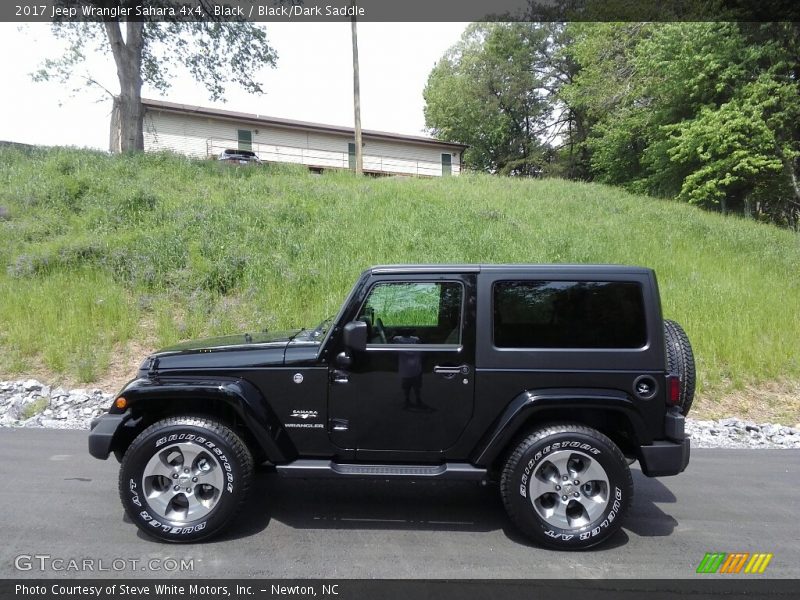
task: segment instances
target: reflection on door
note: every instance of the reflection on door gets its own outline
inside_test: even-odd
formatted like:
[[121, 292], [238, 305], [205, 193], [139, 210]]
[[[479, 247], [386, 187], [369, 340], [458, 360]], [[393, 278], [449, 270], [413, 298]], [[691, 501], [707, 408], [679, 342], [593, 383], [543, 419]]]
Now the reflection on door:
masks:
[[466, 357], [461, 343], [464, 287], [460, 281], [412, 282], [379, 282], [371, 290], [356, 318], [367, 323], [367, 350], [354, 357], [347, 384], [335, 385], [331, 391], [332, 416], [348, 418], [350, 432], [333, 440], [337, 445], [348, 444], [362, 450], [440, 451], [455, 443], [471, 415], [473, 387], [473, 357]]

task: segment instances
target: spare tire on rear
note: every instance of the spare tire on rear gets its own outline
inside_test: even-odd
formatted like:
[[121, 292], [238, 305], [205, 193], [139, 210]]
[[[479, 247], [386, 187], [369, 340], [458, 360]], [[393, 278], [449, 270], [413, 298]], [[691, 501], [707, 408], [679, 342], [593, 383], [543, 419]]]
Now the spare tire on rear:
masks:
[[679, 376], [681, 381], [679, 401], [678, 405], [682, 410], [684, 416], [688, 414], [694, 398], [696, 378], [695, 360], [690, 342], [684, 330], [677, 322], [664, 319], [664, 325], [665, 339], [669, 372]]

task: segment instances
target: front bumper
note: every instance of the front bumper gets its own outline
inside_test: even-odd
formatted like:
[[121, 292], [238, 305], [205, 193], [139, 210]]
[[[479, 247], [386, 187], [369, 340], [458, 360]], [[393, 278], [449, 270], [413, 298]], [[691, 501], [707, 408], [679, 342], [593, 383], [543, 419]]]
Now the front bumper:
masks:
[[92, 420], [88, 442], [89, 452], [93, 457], [104, 460], [110, 455], [114, 437], [118, 430], [131, 416], [129, 410], [122, 414], [105, 414]]

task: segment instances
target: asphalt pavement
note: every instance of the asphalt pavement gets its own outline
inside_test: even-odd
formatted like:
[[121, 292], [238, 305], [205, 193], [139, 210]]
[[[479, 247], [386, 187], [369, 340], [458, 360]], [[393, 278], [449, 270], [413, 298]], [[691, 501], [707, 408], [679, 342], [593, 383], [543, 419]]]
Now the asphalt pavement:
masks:
[[765, 574], [746, 577], [800, 578], [800, 450], [694, 449], [688, 471], [676, 477], [649, 480], [634, 467], [635, 499], [622, 530], [601, 547], [583, 552], [558, 552], [537, 547], [518, 535], [506, 516], [496, 488], [458, 482], [309, 481], [285, 480], [270, 472], [258, 472], [248, 505], [225, 535], [208, 542], [188, 545], [165, 544], [148, 538], [126, 519], [117, 493], [117, 461], [98, 461], [88, 455], [86, 431], [0, 429], [0, 578], [111, 577], [414, 578], [685, 578], [712, 576], [695, 574], [706, 552], [762, 552], [774, 554]]

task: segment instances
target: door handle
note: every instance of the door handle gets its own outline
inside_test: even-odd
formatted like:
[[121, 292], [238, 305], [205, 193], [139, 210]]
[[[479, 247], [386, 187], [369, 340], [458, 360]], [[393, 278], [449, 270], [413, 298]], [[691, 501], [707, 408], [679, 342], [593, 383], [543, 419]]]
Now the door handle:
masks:
[[444, 374], [455, 375], [461, 373], [461, 367], [436, 366], [433, 369], [435, 373]]
[[462, 372], [462, 367], [458, 366], [448, 367], [450, 366], [435, 366], [433, 370], [435, 373], [451, 377], [457, 375]]

